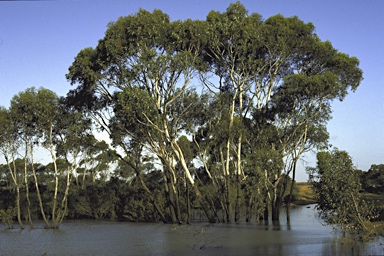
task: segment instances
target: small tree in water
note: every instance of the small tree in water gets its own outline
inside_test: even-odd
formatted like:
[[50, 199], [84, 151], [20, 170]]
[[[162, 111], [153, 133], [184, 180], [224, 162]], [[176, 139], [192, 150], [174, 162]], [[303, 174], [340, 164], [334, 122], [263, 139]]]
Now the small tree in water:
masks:
[[353, 166], [352, 160], [347, 152], [335, 149], [330, 152], [319, 152], [317, 155], [317, 167], [307, 169], [309, 176], [309, 180], [318, 198], [317, 210], [319, 211], [321, 217], [327, 224], [340, 226], [343, 231], [353, 234], [366, 235], [371, 229], [370, 219], [372, 215], [372, 209], [361, 197], [359, 192], [361, 187], [359, 175]]

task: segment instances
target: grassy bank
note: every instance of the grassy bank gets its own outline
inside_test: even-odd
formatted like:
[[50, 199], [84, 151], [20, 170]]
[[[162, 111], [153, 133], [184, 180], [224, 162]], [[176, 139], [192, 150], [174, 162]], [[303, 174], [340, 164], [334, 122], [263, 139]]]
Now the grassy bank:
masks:
[[[369, 224], [370, 230], [366, 236], [369, 237], [380, 236], [384, 236], [384, 194], [377, 194], [362, 192], [362, 198], [366, 201], [372, 203], [376, 209], [377, 217]], [[305, 182], [297, 182], [295, 190], [295, 199], [292, 203], [295, 205], [303, 205], [312, 204], [317, 202], [315, 194], [309, 183]]]
[[[296, 190], [295, 196], [295, 200], [292, 202], [297, 205], [301, 205], [312, 204], [317, 202], [315, 193], [308, 182], [297, 182], [295, 192]], [[364, 200], [374, 202], [375, 206], [377, 206], [381, 208], [384, 208], [384, 194], [381, 194], [365, 193], [366, 192], [362, 193], [362, 197]]]
[[302, 205], [313, 204], [317, 202], [315, 194], [309, 183], [305, 182], [297, 182], [295, 192], [294, 199], [292, 202], [292, 204], [297, 205]]

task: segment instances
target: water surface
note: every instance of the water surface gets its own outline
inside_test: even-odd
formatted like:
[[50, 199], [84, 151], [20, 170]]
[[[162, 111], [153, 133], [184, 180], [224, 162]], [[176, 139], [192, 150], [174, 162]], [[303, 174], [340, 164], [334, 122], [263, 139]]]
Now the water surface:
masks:
[[379, 238], [369, 243], [352, 242], [344, 238], [328, 226], [323, 226], [321, 220], [317, 217], [313, 206], [307, 207], [302, 206], [291, 209], [291, 222], [287, 223], [285, 214], [282, 213], [280, 222], [264, 222], [219, 224], [208, 224], [204, 222], [196, 222], [191, 225], [171, 225], [159, 223], [133, 223], [89, 220], [65, 221], [59, 230], [49, 230], [41, 228], [21, 230], [17, 229], [7, 230], [4, 226], [0, 226], [0, 255], [7, 255], [275, 255], [384, 255], [384, 238]]

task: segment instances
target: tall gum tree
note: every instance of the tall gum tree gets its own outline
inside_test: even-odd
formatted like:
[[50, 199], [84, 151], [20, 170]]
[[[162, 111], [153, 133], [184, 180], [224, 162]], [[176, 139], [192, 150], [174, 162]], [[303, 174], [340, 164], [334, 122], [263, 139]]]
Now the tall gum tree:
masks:
[[[329, 41], [321, 42], [318, 37], [314, 35], [309, 41], [302, 43], [302, 50], [293, 56], [293, 73], [284, 77], [283, 82], [276, 90], [271, 103], [268, 107], [268, 111], [275, 112], [274, 123], [278, 128], [279, 132], [279, 139], [278, 150], [280, 150], [285, 160], [285, 170], [286, 178], [292, 171], [292, 184], [289, 198], [291, 198], [296, 168], [296, 164], [302, 154], [308, 151], [326, 146], [328, 139], [328, 134], [325, 126], [327, 122], [331, 117], [331, 103], [334, 99], [342, 101], [350, 90], [355, 91], [362, 80], [362, 72], [358, 67], [359, 62], [356, 57], [351, 57], [334, 49]], [[287, 178], [283, 182], [283, 188], [287, 187]], [[274, 208], [280, 208], [279, 203]], [[272, 212], [278, 212], [278, 209]], [[283, 193], [279, 196], [282, 197]]]
[[[37, 118], [37, 122], [38, 132], [40, 136], [41, 146], [49, 151], [53, 165], [54, 173], [54, 192], [52, 202], [52, 208], [51, 217], [52, 223], [50, 226], [54, 228], [58, 228], [61, 217], [61, 213], [58, 212], [58, 204], [59, 182], [59, 169], [57, 164], [56, 147], [54, 140], [54, 128], [58, 119], [60, 119], [59, 110], [59, 99], [57, 95], [51, 91], [43, 88], [40, 88], [37, 94], [37, 102], [35, 109]], [[44, 213], [42, 213], [47, 225], [49, 225]], [[35, 178], [37, 184], [37, 179], [36, 172], [33, 170]], [[38, 192], [38, 184], [36, 186]]]
[[[79, 87], [72, 92], [72, 96], [89, 95], [83, 103], [103, 127], [110, 133], [112, 138], [116, 140], [116, 136], [111, 131], [123, 133], [125, 139], [138, 141], [157, 156], [161, 163], [166, 179], [170, 183], [165, 183], [169, 196], [172, 215], [172, 222], [181, 222], [177, 207], [177, 200], [172, 197], [177, 194], [175, 168], [175, 159], [182, 168], [196, 195], [200, 194], [186, 162], [182, 151], [177, 141], [183, 129], [184, 120], [195, 106], [194, 102], [189, 100], [193, 96], [193, 92], [188, 89], [193, 79], [196, 54], [194, 49], [177, 50], [178, 44], [183, 43], [177, 41], [178, 35], [183, 32], [184, 23], [170, 24], [168, 16], [157, 9], [152, 14], [141, 9], [137, 14], [121, 18], [115, 22], [110, 24], [105, 37], [100, 41], [96, 49], [85, 49], [79, 53], [69, 71], [68, 78], [74, 83], [78, 83]], [[109, 109], [113, 113], [109, 117], [105, 117]], [[127, 145], [119, 144], [123, 150]]]
[[[34, 181], [36, 194], [39, 205], [41, 215], [47, 228], [58, 228], [66, 213], [67, 198], [71, 179], [71, 173], [68, 169], [66, 173], [57, 166], [57, 148], [59, 137], [67, 136], [60, 127], [66, 119], [67, 129], [73, 127], [66, 118], [66, 109], [61, 107], [59, 97], [53, 92], [44, 88], [34, 89], [36, 88], [29, 88], [13, 97], [10, 108], [11, 117], [15, 120], [17, 120], [18, 136], [23, 142], [25, 151], [24, 158], [25, 166], [24, 170], [26, 194], [28, 215], [26, 216], [32, 225], [32, 221], [29, 196], [28, 177], [32, 176]], [[47, 183], [53, 184], [52, 197], [44, 197], [41, 191], [42, 182], [38, 173], [39, 165], [34, 162], [34, 154], [37, 146], [47, 149], [51, 157], [52, 163], [52, 172], [48, 172]], [[63, 176], [65, 185], [60, 186], [60, 181]], [[64, 191], [60, 191], [60, 187], [65, 187]]]
[[[263, 150], [270, 153], [264, 155], [282, 158], [292, 156], [295, 161], [309, 144], [309, 130], [322, 127], [326, 118], [321, 119], [315, 114], [316, 110], [313, 106], [324, 100], [323, 110], [332, 99], [345, 97], [349, 89], [355, 90], [362, 79], [362, 73], [358, 66], [358, 60], [334, 49], [329, 42], [322, 42], [315, 33], [313, 24], [303, 22], [296, 17], [286, 18], [279, 14], [263, 21], [258, 13], [249, 14], [240, 3], [230, 4], [225, 13], [211, 11], [205, 21], [191, 20], [170, 22], [167, 15], [156, 9], [153, 13], [141, 10], [135, 15], [119, 18], [116, 22], [110, 23], [104, 37], [95, 48], [87, 48], [79, 52], [66, 77], [78, 86], [67, 95], [74, 105], [90, 114], [99, 126], [109, 133], [115, 145], [126, 153], [120, 159], [128, 159], [130, 142], [140, 143], [155, 155], [163, 168], [164, 186], [169, 199], [170, 222], [180, 221], [180, 205], [176, 196], [178, 179], [176, 173], [176, 166], [181, 167], [197, 198], [202, 198], [178, 141], [183, 132], [190, 132], [194, 138], [207, 175], [218, 186], [224, 179], [224, 196], [219, 200], [226, 215], [226, 221], [239, 220], [243, 194], [241, 185], [248, 182], [244, 170], [250, 170], [254, 164], [252, 154], [258, 154]], [[198, 71], [201, 84], [217, 100], [211, 120], [192, 127], [188, 125], [190, 117], [197, 113], [204, 115], [194, 100], [197, 94], [190, 89]], [[280, 182], [284, 166], [265, 164], [259, 166], [259, 173], [265, 173], [264, 190], [270, 192], [270, 198], [278, 198], [276, 185]], [[261, 127], [248, 125], [261, 120], [255, 120], [256, 115], [271, 125], [260, 128], [276, 130], [275, 134], [282, 137], [272, 145], [269, 138], [262, 142], [252, 139], [251, 127]], [[278, 202], [266, 202], [274, 207], [272, 219], [278, 219]], [[279, 159], [264, 159], [268, 164], [269, 160], [279, 164]], [[291, 106], [288, 110], [277, 106]], [[259, 134], [269, 134], [263, 129]], [[220, 174], [215, 171], [220, 168]]]
[[320, 214], [320, 216], [328, 225], [336, 225], [345, 231], [362, 236], [370, 233], [376, 227], [369, 221], [373, 215], [372, 209], [361, 197], [360, 191], [361, 187], [359, 173], [353, 166], [352, 160], [347, 152], [335, 148], [331, 151], [325, 152], [319, 152], [317, 155], [317, 167], [307, 168], [310, 178], [310, 182], [313, 187], [319, 202], [316, 207]]
[[[69, 105], [66, 98], [62, 97], [59, 101], [59, 106], [61, 118], [55, 127], [54, 134], [55, 142], [57, 145], [56, 149], [58, 157], [64, 158], [68, 164], [67, 168], [69, 173], [71, 173], [70, 178], [74, 177], [76, 186], [79, 186], [79, 169], [82, 161], [88, 157], [87, 154], [95, 146], [96, 140], [92, 133], [91, 124], [92, 124], [90, 118], [83, 114], [75, 108]], [[83, 173], [83, 182], [85, 177], [85, 173]]]
[[4, 158], [16, 190], [16, 197], [15, 201], [17, 212], [17, 219], [21, 230], [25, 228], [21, 217], [21, 198], [20, 193], [22, 182], [20, 175], [16, 166], [16, 157], [18, 150], [20, 146], [20, 139], [17, 132], [16, 128], [10, 117], [9, 109], [8, 111], [5, 107], [0, 107], [0, 151]]
[[[210, 39], [205, 48], [203, 54], [209, 68], [202, 73], [202, 82], [215, 93], [229, 92], [231, 99], [227, 114], [229, 135], [234, 132], [233, 123], [236, 117], [244, 123], [248, 114], [254, 111], [259, 111], [264, 108], [268, 109], [275, 104], [270, 102], [274, 95], [280, 93], [280, 88], [287, 88], [299, 96], [294, 99], [299, 102], [295, 105], [296, 111], [303, 111], [313, 105], [320, 103], [319, 109], [325, 108], [327, 102], [337, 98], [342, 100], [350, 88], [355, 91], [362, 78], [362, 72], [358, 67], [358, 60], [334, 49], [329, 42], [321, 42], [314, 32], [314, 27], [312, 23], [304, 23], [296, 17], [285, 18], [281, 15], [272, 16], [263, 22], [258, 14], [248, 15], [246, 9], [239, 3], [229, 5], [225, 13], [211, 12], [207, 15], [206, 25]], [[240, 134], [236, 142], [228, 135], [225, 151], [223, 175], [229, 177], [230, 161], [236, 161], [234, 173], [237, 181], [241, 177], [245, 162], [241, 160], [243, 149], [244, 134]], [[303, 137], [298, 135], [295, 143], [290, 142], [296, 149], [307, 143], [306, 134], [308, 127], [302, 130]], [[276, 170], [276, 176], [273, 181], [265, 183], [277, 185], [280, 179], [281, 170]], [[235, 222], [239, 213], [239, 202], [236, 196], [235, 211]], [[313, 113], [306, 116], [306, 121], [300, 123], [301, 127], [316, 115]], [[287, 152], [282, 148], [271, 150], [280, 150], [282, 157], [287, 156]], [[273, 210], [273, 219], [278, 219], [278, 210]], [[300, 90], [305, 93], [306, 97], [300, 97]], [[291, 133], [296, 133], [298, 129], [291, 129]], [[227, 201], [232, 197], [228, 194]], [[228, 208], [232, 204], [227, 202]], [[273, 207], [279, 204], [274, 202]]]
[[[37, 91], [33, 86], [32, 88], [28, 88], [24, 91], [20, 92], [11, 99], [9, 111], [12, 122], [15, 126], [18, 136], [22, 143], [21, 149], [24, 153], [17, 152], [23, 154], [24, 166], [24, 185], [26, 196], [26, 202], [27, 214], [26, 218], [32, 228], [34, 227], [31, 210], [30, 190], [29, 183], [30, 172], [29, 167], [33, 154], [35, 146], [38, 142], [37, 130], [36, 125], [37, 117], [34, 111], [36, 104], [36, 99]], [[41, 211], [43, 215], [43, 206], [39, 196], [38, 199]], [[37, 193], [39, 192], [36, 179], [34, 179]]]
[[[231, 183], [231, 173], [230, 168], [232, 159], [231, 155], [235, 155], [236, 162], [234, 174], [236, 178], [235, 222], [239, 217], [240, 199], [239, 201], [240, 180], [244, 175], [241, 160], [242, 140], [243, 140], [241, 132], [237, 137], [237, 141], [230, 135], [234, 133], [234, 122], [235, 116], [240, 119], [240, 123], [246, 112], [243, 105], [247, 88], [248, 88], [252, 79], [251, 69], [256, 70], [260, 69], [260, 62], [246, 56], [250, 49], [247, 46], [248, 35], [258, 30], [261, 23], [260, 16], [256, 14], [247, 19], [247, 12], [241, 4], [237, 3], [229, 6], [226, 12], [222, 14], [212, 11], [208, 14], [206, 23], [208, 38], [204, 51], [204, 58], [208, 63], [208, 69], [201, 72], [201, 79], [206, 86], [213, 92], [225, 95], [224, 98], [228, 98], [227, 105], [227, 113], [224, 113], [223, 118], [227, 120], [228, 125], [227, 130], [229, 136], [226, 137], [226, 143], [221, 146], [220, 153], [222, 161], [223, 175], [226, 181], [225, 188], [226, 221], [228, 222], [232, 220]], [[210, 79], [212, 76], [220, 82], [217, 84]], [[230, 153], [233, 146], [236, 147], [234, 154]], [[256, 43], [250, 46], [258, 46]]]

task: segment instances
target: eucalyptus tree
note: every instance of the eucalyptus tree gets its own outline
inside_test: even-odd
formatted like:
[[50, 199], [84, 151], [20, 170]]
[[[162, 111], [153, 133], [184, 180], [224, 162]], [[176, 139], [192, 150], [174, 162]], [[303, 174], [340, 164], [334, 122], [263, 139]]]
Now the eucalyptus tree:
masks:
[[[171, 215], [171, 222], [181, 222], [181, 217], [179, 213], [177, 199], [173, 196], [177, 194], [175, 168], [176, 161], [180, 164], [188, 181], [194, 189], [195, 193], [199, 196], [198, 189], [187, 165], [182, 151], [177, 141], [184, 127], [185, 119], [196, 107], [193, 100], [198, 96], [188, 88], [191, 84], [194, 77], [194, 67], [197, 56], [195, 49], [178, 50], [177, 36], [189, 24], [179, 23], [170, 23], [168, 16], [157, 9], [152, 14], [141, 9], [136, 15], [119, 18], [116, 22], [110, 24], [105, 36], [95, 49], [87, 48], [79, 53], [69, 71], [68, 78], [73, 83], [79, 83], [78, 88], [72, 92], [73, 96], [89, 95], [83, 103], [98, 121], [110, 134], [115, 143], [127, 153], [130, 139], [141, 143], [149, 150], [155, 154], [163, 167], [164, 174], [167, 181], [166, 185]], [[107, 111], [112, 111], [114, 116], [105, 118]]]
[[41, 147], [47, 149], [51, 157], [51, 166], [53, 170], [52, 176], [54, 187], [50, 205], [50, 217], [51, 221], [46, 220], [46, 225], [52, 228], [58, 228], [66, 215], [68, 211], [68, 199], [70, 187], [72, 183], [72, 178], [75, 177], [78, 183], [78, 170], [81, 161], [87, 157], [85, 153], [89, 148], [95, 146], [89, 142], [93, 139], [90, 120], [80, 112], [73, 108], [69, 105], [66, 98], [60, 98], [53, 92], [47, 89], [40, 88], [37, 94], [37, 105], [35, 110], [37, 117], [37, 129]]
[[[17, 128], [17, 135], [24, 144], [24, 179], [26, 191], [28, 218], [32, 226], [32, 221], [30, 209], [29, 189], [28, 178], [33, 175], [37, 198], [39, 203], [40, 213], [44, 221], [47, 228], [58, 228], [66, 213], [66, 209], [67, 199], [70, 182], [71, 172], [59, 169], [57, 165], [58, 160], [57, 155], [59, 137], [70, 136], [63, 133], [63, 123], [69, 124], [70, 120], [65, 118], [69, 116], [65, 113], [66, 109], [61, 106], [59, 97], [53, 92], [44, 88], [37, 89], [33, 88], [29, 88], [13, 97], [10, 108], [10, 116]], [[47, 182], [54, 184], [53, 194], [51, 198], [43, 200], [40, 187], [42, 182], [39, 178], [37, 171], [38, 166], [35, 162], [34, 158], [35, 146], [47, 149], [50, 155], [52, 161], [53, 173], [47, 173], [48, 177]], [[60, 191], [60, 182], [61, 176], [66, 176], [65, 180], [64, 191]], [[68, 125], [65, 129], [70, 129], [75, 125]], [[77, 121], [71, 118], [71, 122]]]
[[[28, 167], [33, 159], [34, 149], [38, 142], [37, 129], [36, 125], [37, 117], [35, 112], [37, 91], [33, 86], [32, 88], [28, 88], [24, 91], [20, 92], [11, 99], [9, 111], [11, 120], [14, 125], [17, 136], [21, 142], [21, 146], [24, 152], [22, 153], [24, 162], [24, 184], [26, 195], [26, 202], [27, 214], [26, 218], [33, 228], [33, 224], [31, 212], [31, 206], [29, 182], [30, 173]], [[32, 169], [32, 174], [34, 178], [37, 193], [39, 194], [38, 184]], [[38, 194], [40, 209], [43, 214], [43, 207], [40, 196]]]
[[[68, 98], [61, 97], [59, 100], [59, 109], [61, 118], [57, 122], [54, 131], [53, 129], [57, 153], [58, 156], [64, 158], [68, 164], [67, 170], [71, 175], [67, 177], [69, 182], [74, 178], [77, 186], [79, 186], [79, 175], [81, 162], [88, 157], [87, 153], [89, 149], [93, 147], [94, 145], [95, 138], [92, 131], [92, 123], [89, 117], [88, 117], [67, 103]], [[83, 174], [83, 182], [85, 178], [85, 174]]]
[[384, 191], [384, 164], [374, 164], [373, 163], [367, 172], [362, 172], [361, 174], [362, 186], [365, 191], [372, 193], [383, 193]]
[[[51, 217], [52, 224], [50, 225], [47, 217], [44, 211], [42, 209], [42, 215], [46, 225], [54, 228], [58, 228], [63, 215], [63, 207], [58, 207], [59, 185], [59, 179], [60, 175], [57, 163], [56, 145], [54, 139], [54, 131], [56, 124], [61, 117], [59, 102], [59, 97], [53, 92], [47, 89], [41, 88], [37, 91], [36, 99], [35, 114], [37, 118], [36, 124], [38, 135], [40, 139], [40, 145], [49, 151], [54, 169], [54, 173], [53, 177], [55, 186], [53, 194]], [[35, 170], [33, 170], [36, 184], [36, 187], [40, 203], [42, 206], [42, 201], [39, 194], [38, 182]]]
[[[276, 16], [263, 21], [258, 13], [249, 14], [243, 5], [237, 3], [230, 5], [224, 13], [211, 11], [207, 17], [206, 24], [209, 39], [204, 49], [203, 55], [208, 64], [208, 69], [201, 71], [203, 83], [213, 92], [221, 94], [223, 98], [228, 99], [222, 116], [228, 125], [228, 134], [223, 151], [223, 174], [227, 179], [226, 190], [230, 192], [230, 169], [234, 169], [236, 187], [235, 218], [236, 222], [239, 217], [240, 199], [239, 192], [242, 178], [244, 178], [244, 164], [242, 160], [244, 136], [245, 129], [240, 126], [234, 127], [235, 120], [239, 120], [238, 124], [243, 126], [246, 119], [252, 111], [257, 111], [268, 105], [273, 93], [274, 89], [280, 85], [283, 77], [294, 72], [291, 67], [293, 66], [293, 58], [301, 49], [302, 42], [306, 42], [313, 37], [313, 26], [302, 22], [296, 18], [285, 18], [281, 16]], [[234, 168], [230, 168], [232, 162], [234, 162]], [[232, 202], [227, 202], [228, 208]], [[236, 130], [238, 135], [233, 137]], [[231, 197], [228, 193], [227, 200]], [[227, 220], [232, 218], [228, 215]]]
[[[73, 105], [93, 117], [95, 123], [111, 137], [113, 146], [125, 153], [119, 156], [121, 160], [128, 160], [132, 145], [139, 144], [155, 156], [163, 171], [164, 189], [167, 195], [167, 219], [171, 222], [181, 222], [177, 169], [181, 169], [204, 210], [210, 216], [208, 210], [185, 157], [179, 139], [184, 134], [191, 135], [196, 145], [196, 155], [204, 165], [204, 171], [219, 192], [223, 183], [223, 196], [219, 199], [228, 221], [239, 220], [242, 201], [242, 185], [246, 180], [245, 170], [254, 165], [251, 155], [265, 151], [266, 164], [261, 164], [257, 174], [264, 173], [261, 183], [265, 184], [265, 192], [275, 199], [272, 205], [275, 209], [274, 219], [278, 219], [278, 186], [284, 173], [280, 160], [289, 159], [285, 174], [289, 174], [302, 153], [308, 150], [320, 140], [324, 141], [324, 123], [328, 117], [329, 102], [336, 98], [342, 99], [347, 93], [349, 88], [356, 89], [363, 76], [357, 59], [336, 51], [329, 42], [322, 42], [315, 33], [313, 23], [305, 23], [296, 17], [286, 18], [278, 14], [263, 21], [258, 13], [249, 14], [241, 3], [230, 4], [225, 13], [211, 11], [205, 21], [191, 20], [170, 22], [167, 15], [156, 9], [153, 13], [141, 10], [135, 15], [119, 18], [116, 22], [110, 23], [104, 37], [95, 48], [87, 48], [79, 52], [69, 70], [66, 78], [78, 86], [67, 95]], [[204, 93], [191, 88], [197, 72], [205, 89], [214, 100], [207, 99]], [[269, 138], [262, 141], [253, 139], [252, 127], [265, 130], [256, 131], [262, 137], [267, 137], [271, 130], [278, 137], [274, 142]], [[264, 119], [266, 125], [257, 127], [255, 117]], [[207, 116], [206, 106], [213, 113]]]
[[[316, 149], [321, 149], [327, 146], [329, 136], [325, 125], [330, 118], [331, 109], [329, 100], [322, 95], [310, 95], [305, 93], [305, 89], [298, 86], [286, 87], [282, 86], [281, 91], [276, 94], [276, 105], [272, 108], [278, 108], [274, 121], [277, 132], [276, 136], [278, 139], [276, 144], [277, 150], [279, 150], [284, 160], [284, 167], [278, 180], [281, 184], [278, 197], [281, 199], [273, 206], [275, 214], [279, 211], [282, 201], [288, 187], [289, 176], [292, 175], [289, 194], [287, 202], [287, 218], [290, 219], [289, 210], [294, 186], [296, 171], [296, 165], [302, 155], [306, 152]], [[288, 92], [282, 92], [287, 89], [292, 91]]]
[[317, 166], [306, 169], [310, 176], [310, 181], [318, 198], [318, 203], [317, 208], [321, 217], [325, 220], [327, 224], [340, 226], [343, 231], [347, 231], [353, 233], [357, 233], [361, 235], [371, 230], [370, 219], [373, 215], [372, 210], [368, 205], [361, 197], [360, 191], [361, 187], [359, 176], [359, 172], [354, 168], [352, 159], [347, 152], [336, 149], [328, 152], [319, 152], [317, 155]]
[[18, 150], [20, 147], [20, 140], [16, 129], [15, 124], [10, 117], [9, 109], [8, 111], [5, 107], [0, 107], [0, 151], [3, 156], [16, 191], [16, 196], [15, 203], [17, 211], [17, 218], [20, 228], [23, 229], [24, 227], [22, 220], [21, 213], [21, 198], [20, 193], [22, 182], [20, 175], [16, 166], [16, 158], [18, 154]]
[[[52, 103], [55, 99], [52, 93], [48, 93], [49, 97], [45, 97], [46, 90], [44, 89], [37, 90], [32, 87], [14, 96], [11, 102], [10, 110], [12, 114], [12, 118], [17, 121], [18, 125], [19, 135], [24, 142], [25, 152], [24, 157], [25, 163], [24, 174], [25, 178], [26, 194], [28, 206], [28, 214], [31, 224], [32, 220], [30, 214], [30, 207], [28, 178], [30, 174], [27, 169], [29, 164], [30, 164], [40, 208], [41, 214], [47, 227], [49, 227], [49, 222], [44, 209], [44, 203], [41, 196], [38, 178], [34, 164], [34, 147], [39, 144], [41, 137], [42, 139], [41, 127], [44, 127], [46, 121], [50, 124], [50, 121], [45, 120], [51, 118], [51, 123], [53, 118], [58, 118], [57, 114], [51, 113], [57, 109]], [[48, 135], [52, 130], [46, 134], [49, 138], [46, 140], [44, 145], [48, 147], [52, 150], [52, 137]]]
[[[118, 161], [117, 166], [115, 170], [115, 174], [118, 178], [126, 181], [129, 185], [138, 186], [142, 188], [143, 194], [143, 198], [148, 198], [148, 200], [153, 207], [154, 211], [153, 215], [158, 215], [163, 222], [166, 223], [169, 221], [165, 215], [165, 209], [163, 197], [164, 196], [160, 195], [162, 190], [157, 190], [153, 184], [149, 182], [147, 178], [155, 169], [155, 160], [153, 156], [144, 150], [144, 147], [140, 142], [130, 141], [129, 146], [127, 149], [128, 154], [124, 156], [116, 152], [115, 153], [119, 160]], [[155, 178], [157, 174], [156, 172], [153, 175]], [[156, 183], [160, 183], [157, 179]]]
[[[229, 5], [225, 13], [211, 12], [207, 15], [206, 25], [209, 40], [204, 49], [203, 55], [209, 68], [202, 73], [202, 81], [213, 92], [223, 94], [230, 98], [227, 105], [228, 134], [234, 134], [234, 121], [237, 117], [243, 125], [246, 119], [252, 112], [259, 111], [265, 108], [269, 113], [269, 108], [278, 103], [270, 101], [274, 96], [290, 91], [298, 97], [291, 97], [293, 106], [289, 109], [295, 116], [300, 112], [307, 112], [306, 121], [299, 124], [302, 134], [307, 134], [308, 128], [301, 129], [307, 123], [313, 122], [315, 114], [314, 106], [321, 103], [318, 109], [322, 110], [326, 108], [329, 101], [336, 98], [342, 99], [347, 93], [349, 88], [355, 91], [362, 78], [362, 72], [358, 67], [359, 61], [355, 58], [339, 52], [328, 42], [322, 42], [315, 33], [313, 24], [303, 22], [296, 17], [285, 18], [281, 15], [273, 16], [263, 21], [259, 14], [248, 14], [244, 7], [239, 3]], [[235, 143], [230, 135], [226, 141], [224, 167], [224, 175], [228, 177], [230, 162], [235, 161], [234, 173], [237, 180], [243, 176], [242, 172], [245, 162], [241, 160], [243, 149], [244, 134], [240, 132]], [[289, 142], [296, 149], [309, 141], [301, 136], [297, 136], [297, 129], [289, 129], [297, 139], [294, 143], [290, 140], [282, 141], [279, 149], [271, 147], [271, 150], [279, 150], [281, 157], [286, 157], [289, 151], [284, 149]], [[235, 202], [235, 220], [237, 220], [239, 203]], [[280, 178], [281, 170], [276, 170], [278, 175], [276, 183]], [[284, 100], [284, 97], [275, 97], [275, 101]], [[284, 109], [278, 109], [277, 113], [281, 112], [286, 113]], [[292, 119], [292, 115], [284, 120]], [[298, 158], [299, 154], [293, 157]]]
[[86, 184], [85, 181], [87, 170], [91, 174], [92, 184], [95, 184], [97, 178], [105, 182], [110, 175], [109, 171], [111, 170], [113, 165], [117, 158], [115, 152], [111, 151], [108, 144], [104, 141], [99, 141], [93, 137], [91, 137], [88, 142], [89, 142], [88, 148], [83, 151], [85, 151], [84, 158], [81, 160], [80, 165], [85, 167], [84, 170], [82, 180], [82, 188], [84, 188]]
[[[268, 106], [271, 111], [276, 113], [274, 117], [274, 123], [277, 127], [279, 140], [278, 147], [282, 154], [286, 162], [285, 167], [285, 174], [289, 175], [292, 170], [292, 186], [295, 179], [295, 174], [296, 164], [302, 154], [313, 149], [326, 146], [328, 139], [328, 133], [325, 126], [327, 122], [331, 117], [331, 103], [334, 99], [342, 101], [350, 90], [355, 91], [359, 85], [362, 78], [362, 71], [358, 68], [359, 63], [358, 59], [339, 52], [328, 41], [322, 42], [315, 34], [310, 40], [301, 42], [302, 51], [297, 52], [292, 58], [293, 72], [285, 76], [281, 85], [275, 91], [273, 96], [272, 103]], [[287, 187], [285, 183], [283, 187]]]
[[[246, 9], [240, 3], [230, 5], [225, 13], [221, 13], [212, 11], [208, 14], [205, 24], [206, 28], [207, 40], [203, 54], [208, 63], [208, 68], [201, 72], [201, 77], [203, 82], [212, 92], [219, 93], [222, 100], [223, 111], [222, 115], [223, 123], [227, 123], [227, 135], [224, 139], [225, 142], [220, 145], [221, 164], [223, 168], [223, 175], [226, 181], [225, 187], [226, 195], [227, 221], [231, 221], [231, 190], [230, 169], [233, 169], [236, 180], [237, 193], [239, 193], [240, 183], [240, 179], [244, 176], [241, 158], [243, 136], [240, 132], [237, 137], [231, 136], [240, 127], [234, 127], [235, 116], [240, 120], [240, 124], [245, 116], [248, 102], [246, 102], [247, 97], [246, 93], [250, 88], [253, 75], [263, 68], [263, 63], [258, 59], [251, 57], [252, 52], [257, 52], [259, 45], [256, 37], [254, 42], [249, 43], [249, 36], [255, 36], [262, 23], [260, 15], [254, 14], [248, 17]], [[238, 220], [239, 214], [239, 195], [236, 195], [235, 220]], [[235, 156], [236, 162], [232, 168], [231, 164], [233, 155]], [[217, 85], [211, 78], [219, 81]], [[233, 147], [235, 148], [233, 154], [230, 152]]]
[[[88, 157], [87, 153], [89, 149], [93, 147], [94, 138], [90, 119], [69, 105], [66, 98], [62, 97], [58, 98], [53, 92], [47, 91], [45, 97], [51, 97], [55, 100], [51, 102], [53, 111], [49, 114], [54, 117], [50, 120], [45, 118], [40, 123], [43, 144], [50, 152], [52, 161], [50, 165], [53, 171], [53, 175], [55, 178], [54, 194], [53, 199], [52, 216], [56, 215], [54, 220], [53, 216], [51, 227], [58, 228], [61, 223], [68, 212], [68, 198], [70, 194], [70, 188], [75, 178], [76, 185], [79, 186], [79, 174], [81, 167], [81, 162]], [[40, 114], [41, 118], [47, 117]], [[44, 100], [45, 104], [50, 101]]]

